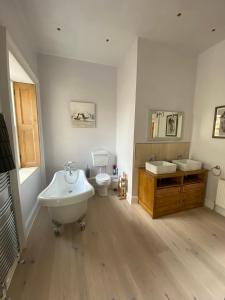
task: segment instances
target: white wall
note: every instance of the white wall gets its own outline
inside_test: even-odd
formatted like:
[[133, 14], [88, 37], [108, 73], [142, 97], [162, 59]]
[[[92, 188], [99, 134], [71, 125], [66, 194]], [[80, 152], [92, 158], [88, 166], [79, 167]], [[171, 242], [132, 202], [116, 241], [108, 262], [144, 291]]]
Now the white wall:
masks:
[[[0, 6], [0, 25], [6, 26], [7, 32], [7, 51], [10, 50], [16, 58], [26, 69], [34, 74], [36, 80], [37, 68], [37, 58], [34, 39], [25, 18], [24, 19], [23, 11], [19, 2], [15, 0], [10, 1], [6, 0], [2, 0]], [[32, 179], [32, 186], [25, 181], [23, 185], [23, 190], [30, 190], [30, 195], [28, 201], [23, 192], [21, 192], [19, 183], [18, 168], [15, 174], [15, 183], [13, 190], [19, 189], [19, 196], [14, 195], [14, 201], [20, 201], [20, 205], [17, 210], [17, 216], [21, 219], [21, 213], [20, 208], [21, 206], [22, 213], [26, 210], [26, 218], [23, 214], [23, 221], [19, 219], [17, 223], [23, 222], [24, 228], [20, 230], [21, 246], [23, 246], [24, 240], [23, 233], [28, 234], [29, 228], [25, 228], [27, 223], [32, 223], [33, 210], [37, 205], [36, 192], [36, 188], [38, 188], [40, 192], [45, 183], [44, 158], [42, 161], [42, 171], [36, 173]], [[12, 114], [10, 99], [3, 107], [3, 111], [7, 117], [7, 122], [13, 121], [10, 118], [10, 113]], [[16, 145], [15, 137], [16, 133], [13, 127], [9, 126], [8, 125], [9, 133], [13, 138], [15, 145]], [[7, 74], [7, 70], [4, 70], [4, 76], [9, 79], [9, 74]], [[39, 184], [40, 180], [43, 183], [41, 188]], [[8, 89], [8, 97], [10, 97], [10, 92]], [[9, 114], [5, 111], [8, 110]], [[22, 227], [19, 224], [18, 227]], [[40, 130], [41, 132], [41, 125]]]
[[35, 74], [37, 74], [37, 56], [35, 52], [35, 44], [33, 36], [24, 16], [19, 1], [13, 0], [0, 0], [0, 24], [6, 27], [9, 34], [12, 39], [17, 46], [29, 65], [32, 69]]
[[184, 111], [184, 122], [183, 141], [190, 141], [192, 129], [192, 115], [194, 91], [195, 86], [196, 70], [197, 57], [190, 54], [177, 46], [171, 46], [161, 43], [139, 38], [138, 47], [138, 60], [137, 83], [136, 109], [135, 126], [135, 142], [147, 142], [147, 135], [148, 113], [148, 109], [157, 109], [173, 111]]
[[[191, 141], [192, 125], [193, 103], [195, 84], [197, 57], [181, 48], [177, 46], [169, 46], [165, 44], [157, 42], [153, 42], [142, 38], [139, 38], [130, 49], [127, 53], [118, 70], [117, 87], [117, 146], [118, 164], [119, 168], [128, 174], [128, 199], [132, 198], [132, 186], [134, 179], [137, 175], [133, 167], [133, 156], [135, 143], [142, 142], [147, 142], [147, 135], [148, 113], [148, 109], [158, 109], [184, 112], [184, 125], [182, 141]], [[137, 196], [133, 195], [134, 200]]]
[[133, 162], [134, 140], [134, 132], [135, 112], [136, 90], [137, 68], [137, 39], [126, 54], [118, 69], [117, 74], [117, 133], [116, 148], [118, 164], [119, 171], [124, 171], [128, 176], [128, 200], [131, 201], [132, 191], [132, 184]]
[[[112, 67], [74, 60], [45, 55], [40, 55], [38, 62], [41, 87], [41, 92], [45, 153], [47, 174], [49, 181], [55, 170], [62, 169], [65, 162], [69, 160], [77, 161], [82, 168], [86, 168], [87, 164], [92, 165], [91, 156], [90, 152], [95, 149], [100, 148], [104, 148], [115, 154], [116, 122], [116, 69]], [[71, 100], [90, 101], [96, 103], [97, 113], [97, 128], [73, 128], [71, 125], [69, 105]]]
[[37, 168], [35, 172], [31, 173], [33, 174], [27, 178], [20, 186], [20, 195], [21, 201], [22, 219], [23, 223], [26, 239], [31, 229], [34, 219], [36, 216], [38, 210], [38, 206], [37, 197], [40, 192], [43, 188], [43, 183], [41, 179], [41, 172], [40, 168]]
[[[38, 169], [34, 172], [30, 173], [29, 178], [21, 183], [21, 179], [24, 175], [24, 170], [25, 172], [29, 171], [20, 169], [19, 151], [16, 125], [15, 118], [13, 93], [11, 88], [11, 98], [9, 103], [11, 111], [11, 122], [13, 131], [15, 160], [18, 175], [19, 195], [22, 214], [22, 220], [25, 238], [27, 238], [33, 222], [38, 212], [39, 207], [37, 200], [37, 196], [44, 188], [46, 184], [45, 175], [45, 165], [43, 149], [42, 124], [41, 117], [40, 101], [39, 92], [39, 83], [38, 79], [33, 71], [30, 67], [23, 55], [25, 53], [21, 53], [16, 44], [10, 39], [8, 41], [8, 50], [10, 50], [9, 57], [9, 78], [13, 81], [28, 83], [35, 83], [36, 85], [37, 98], [38, 120], [40, 141], [41, 163]], [[11, 52], [16, 54], [12, 56]]]
[[16, 59], [10, 51], [9, 54], [9, 66], [10, 80], [13, 82], [18, 82], [25, 83], [34, 84], [34, 83], [31, 79], [27, 73], [21, 65]]
[[[225, 176], [224, 169], [225, 171], [225, 139], [218, 139], [212, 138], [213, 124], [215, 107], [218, 106], [225, 105], [225, 41], [223, 41], [203, 53], [199, 56], [197, 72], [197, 78], [194, 105], [194, 121], [191, 148], [191, 154], [193, 158], [203, 161], [208, 168], [219, 165], [223, 168], [223, 176]], [[211, 207], [216, 197], [216, 194], [218, 179], [209, 173], [206, 198], [206, 205]]]

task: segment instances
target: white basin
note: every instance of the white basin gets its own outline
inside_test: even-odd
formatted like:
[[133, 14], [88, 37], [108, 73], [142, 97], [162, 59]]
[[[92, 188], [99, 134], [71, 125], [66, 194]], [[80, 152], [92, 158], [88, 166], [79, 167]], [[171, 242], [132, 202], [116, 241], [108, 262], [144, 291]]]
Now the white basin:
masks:
[[184, 171], [193, 171], [198, 170], [202, 168], [202, 162], [188, 159], [182, 159], [180, 160], [172, 160], [173, 163], [177, 164], [178, 169]]
[[145, 165], [146, 170], [147, 170], [155, 174], [159, 174], [172, 173], [176, 172], [176, 164], [174, 163], [170, 163], [166, 161], [152, 161], [150, 162], [146, 162]]

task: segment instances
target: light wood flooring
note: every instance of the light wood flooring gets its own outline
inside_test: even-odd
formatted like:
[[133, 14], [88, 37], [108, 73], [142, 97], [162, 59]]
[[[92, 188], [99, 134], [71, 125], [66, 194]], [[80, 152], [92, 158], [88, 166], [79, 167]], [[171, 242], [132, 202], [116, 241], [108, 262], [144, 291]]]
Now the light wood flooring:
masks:
[[187, 211], [159, 219], [154, 220], [138, 205], [130, 205], [125, 201], [120, 201], [113, 197], [107, 198], [93, 197], [89, 202], [87, 217], [87, 227], [85, 232], [81, 232], [76, 224], [65, 226], [63, 235], [59, 237], [54, 236], [48, 214], [46, 209], [41, 209], [29, 237], [28, 246], [22, 255], [26, 262], [19, 265], [14, 276], [8, 295], [10, 300], [170, 300], [225, 300], [225, 218], [218, 215], [204, 208]]

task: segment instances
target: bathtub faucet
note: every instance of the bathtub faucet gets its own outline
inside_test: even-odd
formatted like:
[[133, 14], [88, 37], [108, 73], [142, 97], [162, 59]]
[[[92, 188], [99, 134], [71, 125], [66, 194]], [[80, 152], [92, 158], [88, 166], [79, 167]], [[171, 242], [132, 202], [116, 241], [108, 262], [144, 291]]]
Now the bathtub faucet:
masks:
[[72, 161], [69, 161], [65, 163], [64, 166], [64, 170], [69, 172], [69, 175], [72, 176], [72, 171], [73, 165], [76, 163]]

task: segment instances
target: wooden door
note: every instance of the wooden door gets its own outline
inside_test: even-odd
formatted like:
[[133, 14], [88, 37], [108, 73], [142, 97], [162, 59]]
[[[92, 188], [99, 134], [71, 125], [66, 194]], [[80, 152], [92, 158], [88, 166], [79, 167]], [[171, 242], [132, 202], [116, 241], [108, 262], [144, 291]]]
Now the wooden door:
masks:
[[14, 96], [15, 106], [17, 125], [18, 137], [20, 156], [20, 161], [21, 167], [32, 167], [40, 165], [40, 156], [39, 139], [37, 109], [36, 90], [34, 84], [30, 84], [20, 83], [14, 82]]

